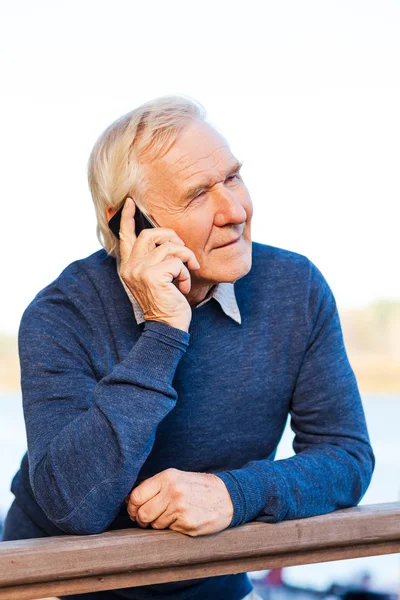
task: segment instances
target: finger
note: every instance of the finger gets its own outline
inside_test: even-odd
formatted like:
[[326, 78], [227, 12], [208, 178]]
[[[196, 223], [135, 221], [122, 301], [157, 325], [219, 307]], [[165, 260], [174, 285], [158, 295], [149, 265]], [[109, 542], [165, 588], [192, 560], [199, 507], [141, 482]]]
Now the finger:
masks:
[[155, 529], [165, 529], [169, 527], [177, 518], [176, 511], [171, 511], [168, 505], [166, 509], [158, 518], [151, 522], [151, 527]]
[[189, 294], [191, 287], [191, 278], [190, 273], [188, 269], [179, 258], [172, 258], [163, 261], [163, 262], [153, 266], [154, 269], [162, 270], [161, 275], [165, 274], [168, 278], [164, 283], [170, 283], [173, 279], [177, 279], [177, 281], [180, 291], [184, 294]]
[[180, 258], [183, 263], [187, 262], [187, 266], [191, 269], [199, 269], [200, 265], [193, 251], [186, 247], [182, 247], [172, 242], [168, 241], [168, 242], [163, 243], [152, 251], [148, 256], [147, 260], [147, 264], [156, 264], [162, 261], [168, 257], [176, 256]]
[[135, 225], [135, 221], [134, 217], [136, 210], [136, 205], [132, 198], [128, 197], [125, 202], [121, 215], [120, 228], [119, 234], [120, 238], [120, 247], [121, 261], [126, 262], [130, 256], [132, 248], [136, 240]]
[[169, 529], [187, 535], [191, 536], [191, 530], [181, 524], [181, 521], [178, 516], [169, 526]]
[[129, 502], [133, 505], [140, 506], [147, 502], [157, 494], [160, 492], [161, 486], [161, 479], [157, 473], [156, 475], [145, 480], [132, 490], [130, 495]]
[[145, 523], [140, 520], [137, 516], [136, 521], [140, 526], [140, 527], [145, 528], [147, 528], [149, 525], [149, 523]]
[[189, 294], [189, 293], [191, 289], [191, 277], [189, 271], [186, 267], [184, 264], [180, 273], [177, 277], [175, 282], [174, 283], [179, 289], [183, 294]]
[[159, 493], [150, 500], [138, 508], [136, 515], [136, 520], [138, 517], [144, 523], [150, 523], [160, 517], [164, 513], [168, 506], [168, 502], [165, 498], [165, 494]]
[[137, 259], [148, 254], [160, 244], [169, 241], [176, 243], [182, 246], [185, 246], [184, 241], [178, 236], [174, 230], [167, 228], [154, 227], [156, 228], [148, 228], [141, 231], [135, 242], [135, 244], [132, 250], [131, 257]]

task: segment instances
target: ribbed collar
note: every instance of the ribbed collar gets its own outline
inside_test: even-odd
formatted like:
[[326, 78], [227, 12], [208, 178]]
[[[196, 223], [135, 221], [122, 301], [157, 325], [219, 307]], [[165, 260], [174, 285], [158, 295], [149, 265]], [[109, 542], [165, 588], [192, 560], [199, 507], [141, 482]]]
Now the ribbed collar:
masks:
[[[226, 282], [222, 282], [215, 285], [212, 289], [211, 293], [201, 302], [194, 308], [198, 308], [213, 298], [218, 301], [225, 314], [233, 319], [239, 324], [241, 324], [241, 317], [234, 290], [234, 283]], [[145, 321], [142, 309], [137, 301], [123, 280], [120, 275], [120, 260], [118, 256], [116, 260], [118, 276], [132, 304], [136, 322], [139, 324]]]

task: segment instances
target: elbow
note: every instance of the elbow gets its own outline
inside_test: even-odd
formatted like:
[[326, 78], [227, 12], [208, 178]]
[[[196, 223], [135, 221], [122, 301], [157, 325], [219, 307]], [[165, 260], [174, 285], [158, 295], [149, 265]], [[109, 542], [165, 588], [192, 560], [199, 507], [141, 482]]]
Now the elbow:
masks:
[[107, 530], [108, 526], [110, 525], [110, 516], [105, 514], [104, 512], [96, 513], [91, 506], [87, 505], [79, 505], [71, 512], [66, 517], [61, 515], [49, 514], [48, 517], [56, 526], [67, 534], [76, 535], [93, 535], [102, 533]]
[[56, 510], [54, 506], [49, 507], [46, 503], [42, 502], [40, 498], [36, 498], [36, 501], [47, 517], [55, 526], [64, 532], [71, 535], [90, 535], [102, 533], [106, 530], [108, 523], [106, 525], [98, 520], [91, 518], [86, 514], [86, 518], [82, 513], [75, 510], [66, 517]]
[[362, 495], [364, 495], [368, 488], [371, 482], [373, 474], [375, 469], [376, 459], [374, 452], [371, 445], [369, 444], [367, 449], [366, 458], [364, 462], [364, 468], [365, 488]]
[[107, 501], [99, 501], [103, 495], [108, 497], [101, 485], [96, 486], [79, 502], [73, 497], [72, 493], [67, 493], [66, 485], [62, 486], [55, 476], [53, 471], [48, 471], [48, 463], [44, 457], [34, 472], [30, 473], [30, 481], [33, 494], [38, 505], [50, 521], [61, 530], [68, 534], [75, 535], [92, 535], [104, 532], [117, 515], [109, 513]]
[[107, 530], [110, 524], [114, 519], [114, 516], [111, 517], [103, 511], [98, 512], [94, 511], [92, 506], [87, 503], [76, 506], [67, 516], [62, 516], [54, 513], [48, 514], [48, 518], [61, 530], [68, 534], [75, 535], [94, 535], [102, 533]]
[[107, 529], [100, 524], [92, 523], [81, 523], [77, 522], [72, 519], [58, 521], [53, 519], [53, 523], [60, 529], [66, 533], [72, 535], [82, 535], [80, 536], [94, 535], [102, 533]]
[[371, 445], [368, 444], [365, 451], [358, 461], [358, 468], [355, 476], [354, 491], [354, 506], [358, 504], [364, 496], [371, 482], [375, 467], [376, 461], [375, 455]]
[[92, 535], [105, 532], [110, 523], [110, 517], [102, 512], [96, 514], [92, 507], [86, 501], [76, 506], [67, 505], [65, 502], [56, 502], [55, 497], [47, 492], [42, 493], [44, 489], [36, 486], [32, 488], [33, 494], [38, 505], [50, 521], [58, 528], [67, 534], [76, 535]]

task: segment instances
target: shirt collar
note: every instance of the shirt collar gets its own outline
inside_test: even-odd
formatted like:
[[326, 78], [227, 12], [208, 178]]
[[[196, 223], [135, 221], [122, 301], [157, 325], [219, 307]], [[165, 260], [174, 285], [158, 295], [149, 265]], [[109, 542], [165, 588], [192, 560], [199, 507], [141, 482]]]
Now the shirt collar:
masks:
[[[226, 282], [222, 282], [215, 285], [209, 295], [194, 308], [198, 308], [209, 301], [213, 298], [218, 301], [225, 314], [230, 317], [239, 324], [241, 324], [241, 316], [235, 294], [234, 283]], [[123, 280], [120, 275], [120, 258], [117, 257], [116, 262], [118, 275], [123, 286], [132, 304], [136, 322], [139, 324], [145, 321], [142, 309], [134, 296]]]

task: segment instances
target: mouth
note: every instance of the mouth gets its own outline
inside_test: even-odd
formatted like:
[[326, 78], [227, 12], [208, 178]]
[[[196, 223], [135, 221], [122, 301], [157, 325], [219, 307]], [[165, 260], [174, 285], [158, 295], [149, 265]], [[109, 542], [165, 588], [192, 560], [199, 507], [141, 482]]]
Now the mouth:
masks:
[[240, 236], [234, 240], [231, 241], [226, 244], [216, 247], [218, 248], [223, 248], [234, 245], [235, 244], [240, 240], [242, 236]]

